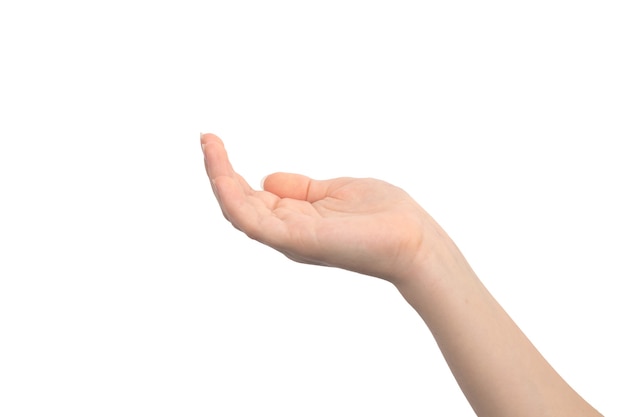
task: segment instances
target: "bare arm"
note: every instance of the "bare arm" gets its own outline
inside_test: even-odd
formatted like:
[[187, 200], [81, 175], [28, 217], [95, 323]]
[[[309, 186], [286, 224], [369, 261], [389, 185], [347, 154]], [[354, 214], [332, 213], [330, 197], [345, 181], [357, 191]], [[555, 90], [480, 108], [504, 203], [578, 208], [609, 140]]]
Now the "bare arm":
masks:
[[451, 241], [443, 245], [448, 247], [441, 255], [434, 258], [433, 267], [437, 272], [428, 280], [415, 279], [397, 287], [401, 293], [422, 317], [434, 336], [458, 384], [478, 416], [601, 416], [598, 412], [576, 393], [558, 374], [537, 350], [483, 285]]
[[207, 134], [202, 136], [205, 165], [215, 194], [226, 218], [237, 228], [249, 236], [278, 250], [297, 262], [338, 267], [387, 280], [393, 284], [427, 324], [459, 385], [478, 416], [508, 417], [513, 416], [600, 416], [598, 412], [576, 393], [545, 360], [482, 284], [454, 243], [437, 223], [404, 191], [386, 182], [373, 179], [340, 178], [320, 182], [298, 174], [275, 173], [267, 177], [262, 191], [253, 190], [232, 168], [221, 140], [213, 135]]

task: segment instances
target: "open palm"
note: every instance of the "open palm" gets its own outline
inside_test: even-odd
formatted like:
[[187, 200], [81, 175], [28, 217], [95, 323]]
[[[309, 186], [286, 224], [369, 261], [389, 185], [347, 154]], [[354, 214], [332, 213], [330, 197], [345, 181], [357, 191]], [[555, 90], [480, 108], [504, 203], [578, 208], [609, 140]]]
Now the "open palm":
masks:
[[298, 262], [338, 267], [394, 281], [416, 259], [423, 243], [424, 231], [430, 229], [435, 223], [418, 204], [403, 190], [383, 181], [372, 179], [341, 178], [319, 181], [298, 174], [276, 173], [267, 177], [264, 182], [264, 191], [255, 190], [232, 168], [222, 141], [215, 135], [205, 134], [202, 138], [206, 169], [214, 191], [225, 217], [237, 228], [252, 238], [272, 247]]

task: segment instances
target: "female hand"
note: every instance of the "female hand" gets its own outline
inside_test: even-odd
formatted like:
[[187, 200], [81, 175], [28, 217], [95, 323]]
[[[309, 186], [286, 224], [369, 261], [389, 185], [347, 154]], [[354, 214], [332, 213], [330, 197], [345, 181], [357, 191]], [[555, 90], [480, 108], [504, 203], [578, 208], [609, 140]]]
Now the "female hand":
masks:
[[423, 264], [433, 249], [435, 237], [446, 235], [430, 216], [403, 190], [380, 180], [370, 179], [341, 178], [319, 181], [297, 174], [275, 173], [265, 178], [262, 191], [255, 190], [232, 168], [222, 141], [216, 135], [204, 134], [201, 139], [207, 173], [224, 215], [235, 227], [255, 239], [279, 251], [297, 262], [337, 267], [385, 279], [395, 284], [416, 274], [415, 268]]

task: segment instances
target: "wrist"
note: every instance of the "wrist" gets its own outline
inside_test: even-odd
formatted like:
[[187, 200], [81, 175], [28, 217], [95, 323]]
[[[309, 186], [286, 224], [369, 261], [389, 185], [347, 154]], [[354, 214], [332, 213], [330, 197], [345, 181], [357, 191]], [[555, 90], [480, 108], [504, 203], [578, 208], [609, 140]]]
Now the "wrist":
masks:
[[463, 293], [471, 292], [478, 288], [483, 288], [478, 278], [465, 258], [454, 242], [447, 235], [431, 244], [423, 246], [416, 255], [408, 268], [392, 281], [403, 297], [426, 319], [430, 310], [438, 310], [442, 303], [447, 303], [458, 297], [464, 298]]

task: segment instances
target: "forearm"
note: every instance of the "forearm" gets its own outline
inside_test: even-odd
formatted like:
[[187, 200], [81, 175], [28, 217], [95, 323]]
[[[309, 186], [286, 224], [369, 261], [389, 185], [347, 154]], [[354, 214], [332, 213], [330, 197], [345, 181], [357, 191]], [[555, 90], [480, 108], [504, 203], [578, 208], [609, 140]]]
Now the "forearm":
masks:
[[397, 286], [404, 297], [417, 311], [430, 329], [459, 385], [478, 416], [506, 417], [511, 416], [601, 416], [564, 381], [542, 356], [483, 285], [451, 241], [442, 255], [432, 256], [428, 267], [421, 266], [414, 279], [403, 279]]

